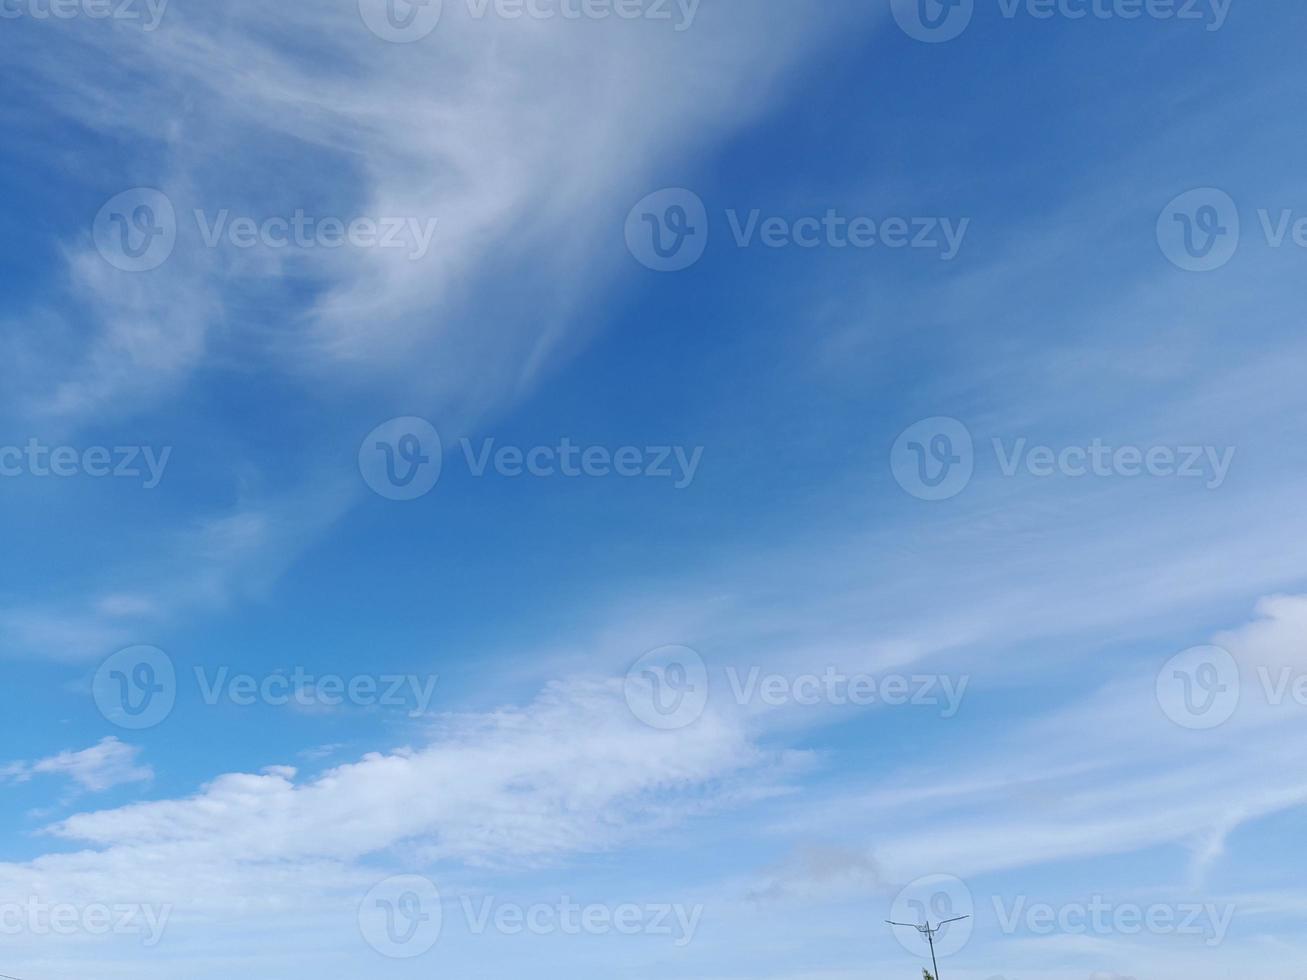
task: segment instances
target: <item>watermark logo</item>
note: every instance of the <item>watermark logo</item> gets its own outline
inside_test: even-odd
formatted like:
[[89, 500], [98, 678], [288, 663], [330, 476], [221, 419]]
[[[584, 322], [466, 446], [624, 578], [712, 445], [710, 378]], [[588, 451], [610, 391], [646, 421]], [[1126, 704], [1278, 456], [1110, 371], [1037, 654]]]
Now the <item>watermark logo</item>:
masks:
[[1165, 257], [1179, 268], [1191, 272], [1209, 272], [1223, 267], [1231, 261], [1239, 246], [1241, 230], [1239, 210], [1234, 200], [1225, 192], [1215, 188], [1200, 188], [1181, 194], [1170, 202], [1159, 217], [1157, 224], [1157, 240]]
[[136, 273], [154, 270], [167, 261], [175, 248], [177, 237], [177, 220], [172, 201], [159, 190], [151, 188], [136, 188], [121, 193], [112, 198], [100, 209], [93, 223], [93, 239], [98, 252], [112, 266], [122, 271]]
[[891, 0], [893, 16], [905, 33], [916, 40], [929, 43], [940, 43], [956, 39], [968, 28], [974, 15], [975, 0]]
[[[895, 898], [889, 918], [896, 923], [937, 928], [934, 937], [934, 954], [942, 958], [954, 955], [962, 950], [970, 940], [973, 931], [975, 906], [973, 894], [965, 882], [954, 876], [937, 874], [920, 878], [905, 886]], [[907, 952], [930, 960], [931, 948], [927, 936], [918, 929], [896, 928], [893, 932]]]
[[362, 20], [371, 32], [379, 38], [390, 43], [411, 43], [419, 41], [430, 35], [439, 24], [443, 11], [443, 0], [359, 0], [359, 9]]
[[628, 706], [636, 718], [653, 728], [665, 731], [684, 729], [698, 720], [706, 710], [709, 696], [709, 681], [706, 663], [698, 652], [686, 646], [670, 645], [650, 651], [641, 657], [626, 674], [624, 692]]
[[[795, 218], [775, 214], [765, 215], [758, 207], [744, 212], [730, 207], [723, 214], [735, 248], [800, 249], [865, 250], [879, 247], [892, 250], [909, 249], [933, 253], [943, 261], [953, 261], [962, 250], [972, 219], [934, 216], [877, 216], [843, 213], [837, 207]], [[656, 192], [643, 199], [629, 212], [624, 230], [629, 251], [642, 265], [660, 272], [677, 272], [689, 268], [703, 258], [710, 236], [709, 215], [702, 199], [691, 191], [676, 187]]]
[[[484, 438], [478, 444], [467, 438], [459, 439], [458, 452], [450, 454], [450, 463], [464, 463], [471, 478], [481, 479], [493, 475], [507, 479], [576, 479], [583, 478], [656, 479], [670, 482], [676, 491], [691, 487], [704, 457], [705, 448], [676, 445], [617, 446], [581, 445], [563, 436], [556, 445], [524, 445], [500, 444], [496, 438]], [[433, 488], [443, 469], [441, 440], [435, 429], [423, 419], [407, 418], [390, 421], [370, 434], [360, 449], [359, 466], [365, 480], [372, 489], [389, 499], [408, 500], [423, 496]]]
[[[194, 221], [195, 242], [207, 249], [231, 248], [241, 251], [260, 249], [278, 252], [293, 248], [301, 252], [344, 249], [400, 251], [408, 261], [422, 261], [431, 251], [439, 221], [432, 217], [351, 215], [347, 217], [311, 215], [300, 208], [282, 215], [235, 215], [225, 207], [213, 212], [193, 208], [189, 219]], [[114, 267], [128, 272], [144, 272], [158, 268], [172, 256], [183, 228], [171, 199], [160, 191], [140, 187], [116, 196], [101, 209], [94, 222], [93, 233], [98, 252]]]
[[411, 959], [424, 955], [436, 945], [441, 935], [443, 920], [441, 897], [436, 885], [425, 877], [414, 875], [401, 875], [389, 878], [377, 884], [365, 896], [358, 909], [358, 925], [364, 940], [381, 955], [393, 959]]
[[1169, 660], [1159, 673], [1156, 682], [1157, 700], [1166, 716], [1176, 724], [1191, 730], [1211, 730], [1228, 722], [1239, 708], [1242, 694], [1240, 672], [1234, 657], [1226, 650], [1213, 646], [1201, 646], [1187, 650]]
[[974, 474], [975, 462], [974, 441], [968, 428], [956, 418], [935, 417], [920, 421], [907, 429], [898, 437], [891, 451], [891, 468], [896, 480], [905, 491], [921, 500], [940, 501], [953, 498], [967, 488]]
[[175, 667], [170, 657], [159, 648], [139, 644], [117, 652], [100, 665], [93, 682], [93, 697], [102, 715], [111, 723], [127, 730], [144, 730], [158, 725], [170, 715], [175, 704], [177, 689]]
[[[1176, 267], [1193, 272], [1210, 272], [1224, 267], [1240, 248], [1253, 239], [1246, 233], [1252, 225], [1241, 222], [1240, 210], [1234, 199], [1223, 190], [1205, 188], [1181, 194], [1164, 209], [1158, 223], [1158, 240], [1164, 254]], [[1290, 246], [1307, 250], [1307, 218], [1294, 208], [1277, 208], [1261, 207], [1256, 210], [1258, 238], [1269, 249], [1277, 250]]]
[[663, 731], [687, 728], [703, 715], [713, 690], [742, 708], [835, 707], [908, 707], [935, 708], [944, 720], [957, 716], [971, 682], [971, 675], [895, 674], [874, 675], [847, 671], [831, 664], [824, 671], [790, 674], [766, 671], [756, 664], [744, 669], [731, 664], [725, 668], [725, 686], [715, 685], [701, 656], [691, 648], [677, 645], [656, 649], [640, 658], [625, 675], [624, 692], [630, 711], [643, 723]]
[[689, 268], [701, 259], [707, 247], [709, 236], [709, 224], [705, 204], [697, 194], [684, 188], [669, 188], [649, 194], [632, 208], [626, 221], [625, 236], [628, 248], [637, 261], [654, 271], [675, 272]]
[[358, 453], [358, 465], [364, 480], [371, 489], [382, 497], [397, 501], [413, 501], [430, 493], [440, 478], [443, 464], [443, 448], [439, 434], [431, 423], [416, 417], [402, 417], [387, 422], [373, 430], [364, 440]]

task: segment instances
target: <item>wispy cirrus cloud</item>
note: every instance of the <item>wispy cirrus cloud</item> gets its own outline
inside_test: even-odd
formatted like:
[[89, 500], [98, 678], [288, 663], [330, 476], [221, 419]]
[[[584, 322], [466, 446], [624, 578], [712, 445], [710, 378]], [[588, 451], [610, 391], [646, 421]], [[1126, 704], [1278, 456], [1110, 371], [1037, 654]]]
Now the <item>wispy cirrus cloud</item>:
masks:
[[[63, 231], [60, 299], [11, 315], [4, 337], [11, 359], [25, 366], [7, 389], [9, 415], [60, 432], [153, 412], [204, 370], [257, 372], [289, 399], [309, 388], [330, 407], [305, 439], [287, 438], [276, 467], [250, 462], [256, 474], [235, 507], [193, 506], [162, 535], [156, 523], [132, 540], [133, 563], [92, 590], [119, 593], [124, 575], [151, 612], [133, 619], [83, 595], [33, 597], [0, 612], [4, 646], [12, 653], [70, 659], [103, 655], [154, 623], [222, 604], [252, 576], [265, 583], [345, 512], [361, 490], [324, 461], [346, 459], [363, 431], [353, 419], [422, 410], [450, 436], [518, 401], [601, 324], [577, 308], [624, 268], [619, 243], [627, 208], [655, 182], [679, 180], [737, 127], [773, 106], [788, 72], [837, 36], [842, 26], [873, 17], [858, 4], [841, 2], [814, 12], [780, 2], [705, 8], [687, 32], [661, 24], [477, 17], [451, 3], [436, 33], [417, 45], [386, 44], [366, 29], [354, 0], [321, 0], [276, 8], [242, 0], [223, 8], [175, 2], [156, 31], [108, 30], [86, 19], [54, 24], [28, 19], [13, 26], [36, 42], [17, 53], [26, 92], [109, 148], [94, 176], [70, 176], [88, 213]], [[218, 215], [284, 218], [299, 209], [321, 217], [394, 216], [436, 223], [437, 235], [419, 260], [380, 248], [298, 249], [208, 247], [202, 239]], [[94, 211], [108, 196], [138, 185], [158, 187], [176, 207], [179, 241], [164, 266], [142, 274], [118, 270], [98, 255], [89, 230]], [[213, 555], [199, 538], [233, 534], [240, 524], [250, 536]], [[209, 448], [194, 442], [178, 447], [178, 465]]]
[[[247, 354], [259, 352], [291, 375], [306, 369], [400, 378], [444, 409], [474, 415], [515, 396], [569, 344], [567, 317], [581, 291], [601, 287], [614, 268], [610, 245], [624, 218], [630, 190], [655, 177], [649, 161], [687, 161], [769, 104], [770, 84], [843, 24], [865, 16], [854, 3], [803, 12], [786, 4], [722, 5], [701, 11], [692, 31], [676, 32], [659, 23], [481, 18], [450, 4], [438, 32], [418, 45], [391, 45], [368, 32], [353, 1], [323, 0], [275, 9], [243, 0], [222, 10], [174, 3], [165, 26], [152, 33], [105, 32], [74, 23], [23, 55], [37, 97], [56, 80], [61, 97], [53, 107], [106, 136], [127, 131], [147, 149], [120, 164], [120, 180], [156, 185], [175, 201], [181, 230], [175, 254], [160, 271], [135, 276], [108, 267], [81, 234], [70, 240], [68, 274], [84, 306], [84, 357], [49, 364], [28, 393], [29, 406], [63, 416], [81, 416], [111, 401], [153, 399], [216, 353], [213, 326], [226, 323]], [[299, 206], [323, 216], [386, 215], [438, 220], [439, 234], [421, 262], [383, 249], [204, 249], [195, 239], [192, 213], [281, 216]], [[512, 281], [512, 302], [488, 314], [464, 308], [472, 286]], [[275, 329], [247, 315], [250, 293], [280, 306]], [[38, 359], [42, 334], [25, 338], [29, 361]], [[295, 182], [260, 179], [293, 167]], [[60, 45], [78, 57], [55, 57]]]

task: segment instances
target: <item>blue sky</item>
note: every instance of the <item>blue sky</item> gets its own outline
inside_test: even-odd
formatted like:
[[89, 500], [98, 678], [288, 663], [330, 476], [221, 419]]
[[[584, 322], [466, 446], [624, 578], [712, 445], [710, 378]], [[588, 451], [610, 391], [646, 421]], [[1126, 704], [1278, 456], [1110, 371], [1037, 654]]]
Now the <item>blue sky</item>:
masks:
[[4, 751], [0, 752], [0, 973], [35, 980], [81, 977], [506, 976], [807, 980], [920, 975], [927, 949], [883, 920], [973, 916], [940, 939], [949, 980], [1303, 976], [1302, 888], [1295, 860], [1307, 787], [1298, 774], [1307, 691], [1301, 285], [1307, 265], [1299, 45], [1307, 14], [1291, 2], [864, 2], [540, 3], [343, 0], [105, 5], [5, 0], [0, 28], [4, 64], [0, 452]]

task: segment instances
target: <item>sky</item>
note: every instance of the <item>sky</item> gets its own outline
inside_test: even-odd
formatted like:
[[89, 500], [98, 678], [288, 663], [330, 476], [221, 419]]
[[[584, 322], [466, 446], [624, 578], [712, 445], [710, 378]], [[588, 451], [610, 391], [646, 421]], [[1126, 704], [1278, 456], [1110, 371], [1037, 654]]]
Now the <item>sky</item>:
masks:
[[931, 952], [915, 925], [937, 926], [937, 970], [950, 980], [1235, 980], [1258, 974], [1307, 978], [1301, 852], [1307, 741], [1307, 399], [1301, 319], [1307, 228], [1301, 172], [1306, 10], [1287, 0], [364, 0], [1, 0], [0, 285], [0, 670], [0, 974], [26, 979], [219, 977], [810, 980], [921, 976]]

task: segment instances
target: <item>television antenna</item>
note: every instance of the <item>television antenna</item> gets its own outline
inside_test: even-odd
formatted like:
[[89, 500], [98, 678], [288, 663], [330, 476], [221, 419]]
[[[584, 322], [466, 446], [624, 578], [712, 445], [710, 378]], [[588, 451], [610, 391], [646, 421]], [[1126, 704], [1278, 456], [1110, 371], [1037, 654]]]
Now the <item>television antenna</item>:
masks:
[[958, 922], [970, 918], [970, 915], [953, 918], [939, 922], [936, 926], [931, 927], [927, 918], [925, 925], [900, 923], [886, 920], [887, 924], [897, 927], [911, 928], [916, 930], [927, 939], [930, 948], [934, 980], [939, 980], [939, 973], [935, 954], [934, 939], [944, 927], [951, 923]]

